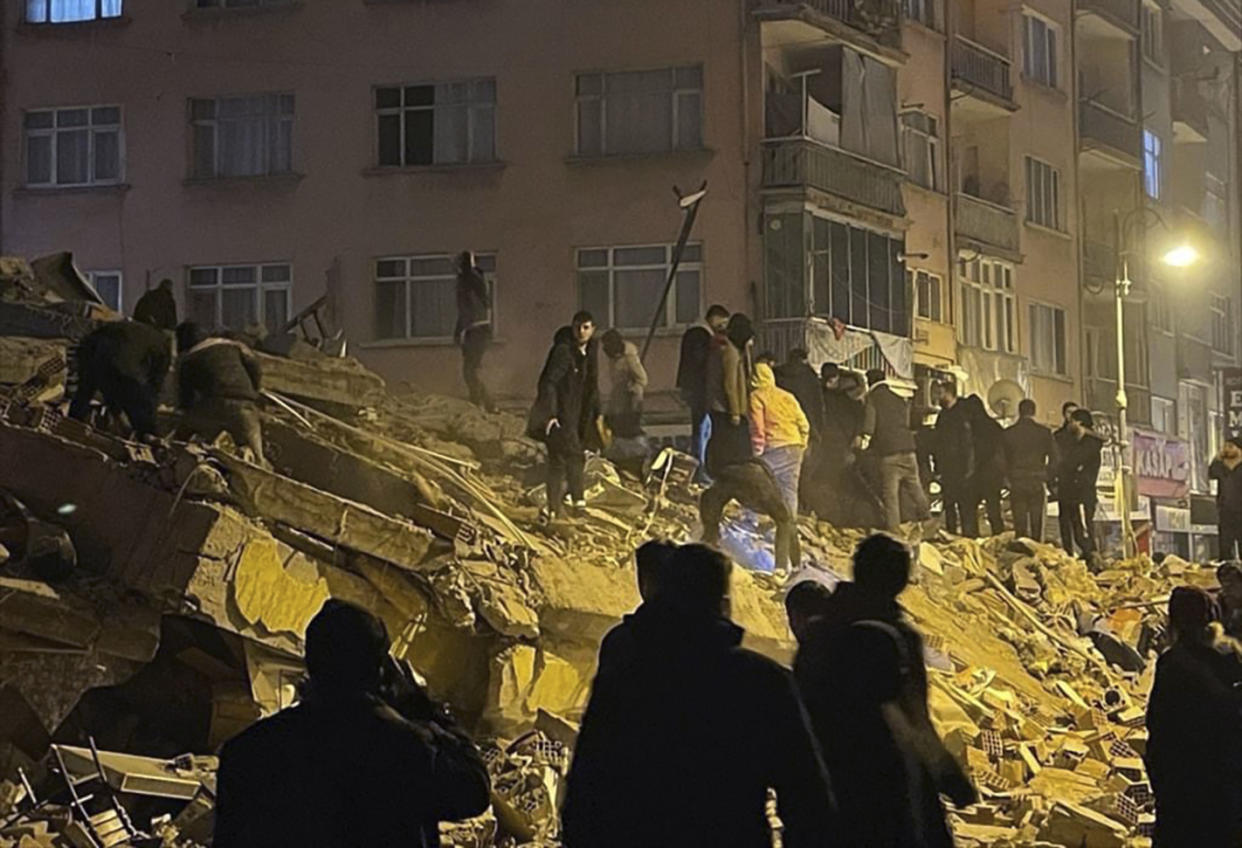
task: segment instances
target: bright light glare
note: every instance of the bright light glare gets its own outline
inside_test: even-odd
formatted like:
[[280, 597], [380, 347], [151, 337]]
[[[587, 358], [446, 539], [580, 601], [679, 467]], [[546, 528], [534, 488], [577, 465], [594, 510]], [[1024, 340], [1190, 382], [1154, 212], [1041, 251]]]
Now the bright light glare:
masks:
[[1197, 262], [1200, 257], [1198, 252], [1192, 245], [1180, 245], [1168, 251], [1163, 257], [1163, 262], [1169, 266], [1178, 267], [1187, 267]]
[[77, 505], [70, 503], [65, 503], [57, 508], [57, 513], [62, 516], [72, 515], [77, 509]]

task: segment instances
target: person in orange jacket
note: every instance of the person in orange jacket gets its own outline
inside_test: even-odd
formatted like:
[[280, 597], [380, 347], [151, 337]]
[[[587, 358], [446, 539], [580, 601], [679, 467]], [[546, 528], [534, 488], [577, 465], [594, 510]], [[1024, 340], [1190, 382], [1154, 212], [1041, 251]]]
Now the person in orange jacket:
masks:
[[749, 423], [753, 451], [771, 470], [792, 515], [797, 516], [799, 476], [810, 433], [810, 423], [794, 394], [777, 387], [773, 370], [766, 363], [758, 363], [755, 367], [754, 385], [749, 398]]

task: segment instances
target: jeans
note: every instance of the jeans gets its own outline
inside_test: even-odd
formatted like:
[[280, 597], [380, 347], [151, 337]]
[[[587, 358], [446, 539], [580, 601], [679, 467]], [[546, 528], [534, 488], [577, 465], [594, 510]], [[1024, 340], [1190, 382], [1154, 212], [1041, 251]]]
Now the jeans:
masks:
[[492, 403], [486, 388], [479, 374], [482, 364], [482, 360], [491, 339], [491, 330], [489, 325], [484, 324], [470, 327], [464, 331], [461, 344], [463, 360], [463, 377], [468, 389], [471, 402], [486, 410], [492, 409]]
[[773, 474], [782, 497], [791, 515], [796, 516], [798, 512], [798, 503], [799, 481], [805, 449], [796, 445], [787, 445], [766, 450], [760, 458]]
[[564, 513], [563, 498], [567, 487], [572, 501], [576, 502], [584, 500], [584, 472], [585, 456], [581, 441], [576, 430], [563, 426], [553, 428], [547, 439], [548, 462], [546, 491], [548, 508], [551, 513], [558, 516]]
[[755, 462], [744, 462], [724, 467], [707, 490], [702, 493], [699, 506], [700, 520], [703, 527], [703, 542], [715, 546], [719, 541], [719, 526], [725, 506], [732, 500], [737, 500], [743, 507], [768, 516], [775, 522], [774, 567], [780, 571], [792, 571], [801, 564], [801, 551], [796, 514], [790, 512], [771, 475]]
[[1046, 491], [1042, 483], [1031, 486], [1011, 486], [1010, 498], [1014, 521], [1015, 536], [1019, 538], [1029, 538], [1035, 541], [1043, 541], [1044, 518], [1046, 513]]
[[1097, 503], [1093, 501], [1084, 502], [1067, 499], [1059, 499], [1059, 522], [1063, 548], [1072, 556], [1075, 556], [1075, 542], [1085, 558], [1094, 553], [1096, 549], [1094, 538], [1094, 517]]
[[917, 459], [914, 452], [907, 452], [888, 455], [880, 458], [881, 493], [885, 512], [885, 529], [891, 532], [899, 531], [902, 515], [902, 495], [908, 496], [919, 521], [927, 516], [929, 509], [927, 499], [919, 478]]

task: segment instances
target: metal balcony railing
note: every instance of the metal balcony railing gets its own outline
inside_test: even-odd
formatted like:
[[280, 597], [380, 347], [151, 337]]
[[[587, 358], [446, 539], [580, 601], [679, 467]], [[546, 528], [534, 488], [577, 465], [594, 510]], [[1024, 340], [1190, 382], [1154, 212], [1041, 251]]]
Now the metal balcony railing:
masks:
[[1081, 0], [1081, 6], [1084, 10], [1098, 13], [1117, 22], [1132, 33], [1138, 33], [1140, 26], [1140, 0]]
[[[1099, 377], [1087, 377], [1085, 388], [1085, 397], [1088, 408], [1110, 414], [1116, 414], [1116, 380]], [[1152, 419], [1151, 414], [1151, 390], [1147, 387], [1127, 383], [1126, 389], [1127, 401], [1127, 416], [1130, 424], [1150, 424]]]
[[1012, 101], [1011, 66], [1008, 58], [962, 36], [957, 36], [953, 47], [952, 60], [952, 74], [955, 81], [960, 81], [975, 89], [979, 89], [1007, 101]]
[[1132, 119], [1119, 114], [1092, 101], [1085, 100], [1080, 103], [1080, 132], [1083, 138], [1098, 146], [1104, 147], [1137, 163], [1141, 161], [1141, 132], [1137, 123]]
[[1015, 252], [1019, 249], [1019, 233], [1017, 215], [1013, 210], [967, 194], [958, 193], [955, 198], [956, 233], [971, 239]]
[[765, 188], [811, 187], [869, 207], [895, 215], [905, 215], [901, 189], [904, 174], [900, 171], [860, 157], [848, 151], [802, 138], [769, 139], [762, 144], [763, 184]]
[[901, 34], [901, 3], [897, 0], [754, 0], [754, 8], [768, 13], [784, 11], [799, 14], [803, 8], [843, 23], [890, 46], [899, 46]]

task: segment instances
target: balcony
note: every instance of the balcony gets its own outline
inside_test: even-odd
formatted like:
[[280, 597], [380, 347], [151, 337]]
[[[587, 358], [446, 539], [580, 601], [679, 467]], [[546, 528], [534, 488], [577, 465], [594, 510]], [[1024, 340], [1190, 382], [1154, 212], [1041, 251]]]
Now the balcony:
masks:
[[899, 0], [752, 0], [754, 15], [762, 20], [800, 20], [834, 35], [848, 37], [849, 33], [840, 30], [842, 25], [873, 40], [882, 46], [899, 49], [901, 44], [901, 5]]
[[1209, 105], [1196, 80], [1183, 78], [1174, 78], [1172, 89], [1172, 111], [1175, 141], [1182, 142], [1205, 142], [1209, 134]]
[[1084, 271], [1086, 276], [1100, 282], [1106, 282], [1111, 285], [1116, 281], [1116, 272], [1115, 251], [1111, 244], [1104, 242], [1085, 240], [1083, 244], [1084, 256]]
[[757, 328], [756, 349], [772, 352], [778, 361], [785, 361], [790, 351], [796, 348], [841, 354], [837, 360], [842, 368], [862, 373], [872, 369], [884, 370], [888, 375], [910, 379], [912, 373], [901, 374], [885, 354], [886, 348], [894, 354], [894, 362], [910, 363], [913, 352], [913, 341], [908, 338], [848, 325], [839, 339], [830, 321], [820, 317], [765, 318]]
[[1011, 209], [967, 194], [959, 193], [955, 196], [955, 230], [958, 235], [987, 247], [997, 248], [1010, 253], [1017, 253], [1019, 249], [1019, 227], [1016, 213]]
[[[1116, 380], [1099, 377], [1087, 377], [1085, 384], [1085, 400], [1088, 408], [1112, 415], [1116, 414]], [[1127, 417], [1130, 424], [1146, 425], [1151, 423], [1151, 392], [1148, 387], [1127, 384], [1126, 390], [1127, 400]]]
[[1124, 167], [1141, 168], [1141, 130], [1135, 121], [1093, 101], [1083, 100], [1080, 104], [1080, 130], [1082, 150], [1098, 154], [1102, 157]]
[[805, 138], [768, 139], [763, 143], [762, 158], [763, 187], [767, 189], [810, 188], [835, 195], [848, 201], [897, 216], [904, 216], [905, 210], [902, 194], [903, 172], [858, 156], [845, 150]]
[[1140, 31], [1140, 0], [1080, 0], [1080, 9], [1085, 12], [1092, 13], [1102, 18], [1120, 28], [1130, 35], [1137, 36]]
[[984, 105], [1007, 112], [1015, 111], [1018, 107], [1013, 101], [1010, 59], [962, 36], [957, 36], [953, 46], [952, 59], [952, 78], [954, 88], [964, 94], [982, 100]]

